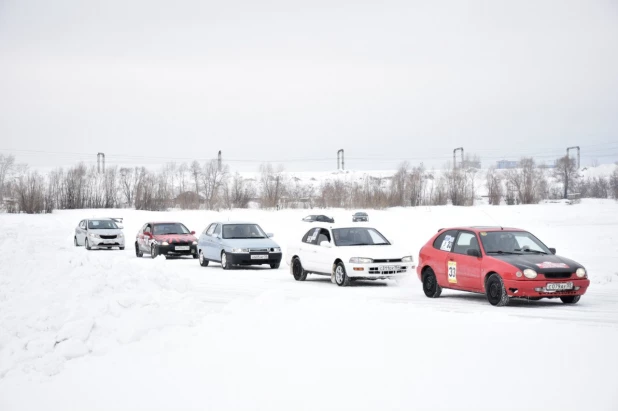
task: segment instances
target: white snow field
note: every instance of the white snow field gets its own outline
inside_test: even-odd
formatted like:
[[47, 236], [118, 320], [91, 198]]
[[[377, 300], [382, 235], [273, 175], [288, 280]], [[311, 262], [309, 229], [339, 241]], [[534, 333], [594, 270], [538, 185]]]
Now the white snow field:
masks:
[[[134, 249], [93, 251], [72, 247], [73, 229], [80, 219], [96, 216], [125, 217], [125, 234], [130, 245], [138, 228], [147, 220], [178, 220], [200, 233], [210, 221], [229, 218], [258, 221], [284, 248], [310, 227], [299, 221], [310, 210], [208, 212], [200, 211], [145, 212], [132, 210], [87, 210], [59, 211], [49, 215], [0, 215], [0, 410], [454, 410], [618, 410], [617, 370], [618, 366], [618, 203], [611, 200], [584, 200], [579, 204], [552, 203], [529, 206], [426, 207], [369, 211], [371, 223], [397, 244], [408, 247], [416, 257], [420, 248], [437, 229], [452, 225], [504, 225], [529, 229], [551, 247], [586, 266], [593, 284], [578, 305], [566, 306], [558, 300], [516, 301], [503, 309], [490, 306], [483, 295], [445, 291], [440, 299], [426, 299], [416, 276], [402, 286], [390, 281], [362, 282], [340, 289], [326, 278], [312, 276], [305, 282], [295, 282], [285, 263], [278, 269], [241, 269], [224, 272], [217, 263], [203, 269], [194, 259], [135, 258]], [[350, 221], [353, 210], [311, 210], [335, 216], [337, 222]]]

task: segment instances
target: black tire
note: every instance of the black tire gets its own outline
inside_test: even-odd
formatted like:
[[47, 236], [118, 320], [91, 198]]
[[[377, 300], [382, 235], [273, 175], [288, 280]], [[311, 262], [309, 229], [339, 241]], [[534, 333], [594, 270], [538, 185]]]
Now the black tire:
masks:
[[91, 248], [89, 244], [87, 237], [85, 240], [85, 247], [87, 250], [91, 250]]
[[424, 270], [422, 278], [423, 290], [426, 296], [430, 298], [436, 298], [440, 297], [442, 291], [442, 287], [438, 284], [437, 279], [433, 270], [429, 267]]
[[119, 247], [120, 250], [125, 250], [125, 247]]
[[199, 255], [197, 254], [192, 254], [193, 258], [194, 259], [198, 259], [199, 257]]
[[504, 284], [501, 278], [498, 274], [492, 274], [488, 279], [486, 283], [486, 295], [489, 303], [494, 306], [505, 306], [509, 304], [510, 298], [507, 294], [505, 289]]
[[350, 279], [347, 275], [346, 273], [344, 263], [340, 262], [335, 265], [334, 270], [335, 283], [339, 286], [343, 287], [351, 285], [350, 284]]
[[198, 255], [200, 266], [204, 267], [208, 266], [209, 262], [210, 261], [205, 258], [204, 257], [202, 251], [200, 250]]
[[143, 257], [143, 253], [140, 249], [139, 246], [136, 241], [135, 246], [136, 257], [140, 257], [139, 258]]
[[278, 269], [280, 266], [280, 262], [276, 263], [271, 263], [270, 266], [271, 269]]
[[221, 266], [223, 270], [229, 270], [231, 267], [227, 259], [227, 254], [224, 250], [221, 255]]
[[568, 296], [560, 297], [561, 301], [566, 304], [575, 304], [580, 300], [581, 296], [577, 295], [578, 296]]
[[74, 246], [77, 247], [79, 246], [77, 240], [76, 236], [75, 238], [74, 236]]
[[300, 259], [296, 257], [297, 258], [294, 258], [292, 263], [291, 270], [293, 276], [296, 281], [305, 281], [307, 277], [307, 273], [302, 266]]
[[153, 245], [152, 243], [151, 248], [151, 252], [150, 254], [152, 259], [156, 258], [158, 254], [157, 251], [157, 249], [154, 243]]

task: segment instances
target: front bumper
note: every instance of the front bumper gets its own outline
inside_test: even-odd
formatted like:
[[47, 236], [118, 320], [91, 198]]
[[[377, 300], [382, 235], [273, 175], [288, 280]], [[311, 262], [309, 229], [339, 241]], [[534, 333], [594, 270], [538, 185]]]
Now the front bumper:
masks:
[[[232, 265], [252, 265], [275, 264], [280, 264], [282, 257], [282, 253], [231, 253], [227, 252], [227, 258], [228, 262]], [[259, 256], [263, 256], [258, 258], [251, 256]]]
[[414, 272], [416, 265], [411, 262], [398, 262], [394, 263], [385, 263], [359, 264], [347, 263], [345, 264], [346, 270], [346, 275], [351, 278], [381, 279], [398, 278], [407, 276]]
[[[173, 244], [165, 245], [157, 244], [158, 254], [162, 255], [179, 256], [187, 256], [197, 254], [197, 245], [177, 244]], [[176, 250], [176, 247], [189, 247], [189, 250]]]
[[125, 247], [125, 242], [124, 237], [112, 239], [105, 239], [94, 237], [88, 236], [88, 240], [91, 247], [104, 248], [121, 247]]
[[[540, 280], [503, 280], [507, 295], [514, 297], [534, 297], [539, 298], [558, 297], [584, 295], [590, 283], [589, 279], [569, 279], [567, 280], [556, 280], [552, 281]], [[547, 283], [566, 283], [571, 281], [573, 284], [573, 289], [569, 290], [551, 291], [546, 289]]]

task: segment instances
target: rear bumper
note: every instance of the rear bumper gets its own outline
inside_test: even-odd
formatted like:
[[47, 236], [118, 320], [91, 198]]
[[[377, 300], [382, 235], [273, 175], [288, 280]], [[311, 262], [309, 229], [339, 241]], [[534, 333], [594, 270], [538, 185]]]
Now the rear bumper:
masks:
[[[512, 297], [536, 297], [541, 298], [554, 297], [571, 296], [584, 295], [590, 283], [589, 279], [569, 279], [565, 280], [548, 281], [544, 280], [540, 281], [530, 280], [503, 280], [508, 295]], [[553, 291], [546, 290], [547, 283], [566, 283], [571, 281], [573, 284], [573, 289], [569, 290]]]
[[[282, 253], [256, 253], [252, 254], [248, 253], [227, 253], [227, 259], [230, 264], [235, 265], [252, 265], [275, 264], [279, 264], [282, 259]], [[265, 258], [251, 258], [257, 255], [265, 256]]]

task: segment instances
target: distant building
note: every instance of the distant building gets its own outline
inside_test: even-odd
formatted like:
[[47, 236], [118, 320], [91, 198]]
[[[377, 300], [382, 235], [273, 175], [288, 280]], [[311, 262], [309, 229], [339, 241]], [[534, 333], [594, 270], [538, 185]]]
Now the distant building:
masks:
[[518, 161], [500, 160], [498, 161], [497, 162], [497, 169], [510, 169], [517, 168], [519, 167], [519, 163]]
[[467, 169], [472, 168], [477, 169], [481, 169], [481, 161], [479, 160], [469, 160], [467, 159], [462, 162], [462, 168]]

